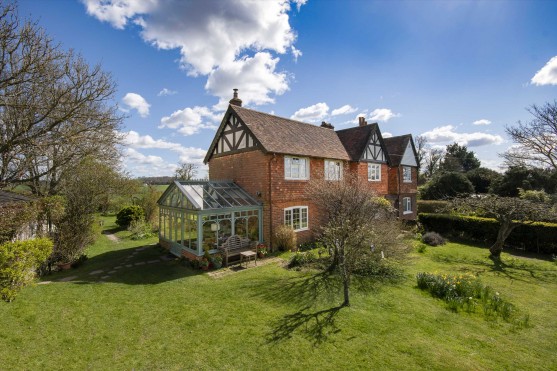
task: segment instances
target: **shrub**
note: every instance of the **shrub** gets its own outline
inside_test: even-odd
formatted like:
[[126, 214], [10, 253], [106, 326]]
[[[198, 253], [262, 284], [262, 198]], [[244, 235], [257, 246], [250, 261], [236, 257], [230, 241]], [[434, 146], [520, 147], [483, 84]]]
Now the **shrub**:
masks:
[[447, 209], [448, 203], [447, 201], [437, 200], [417, 200], [417, 207], [418, 213], [441, 213], [443, 212]]
[[438, 200], [471, 194], [474, 192], [474, 188], [471, 182], [462, 173], [450, 172], [449, 173], [445, 173], [430, 180], [425, 186], [421, 188], [421, 198], [425, 200]]
[[128, 229], [131, 233], [130, 238], [133, 240], [137, 240], [149, 238], [155, 236], [155, 233], [152, 231], [152, 227], [143, 220], [133, 220], [130, 224]]
[[[494, 243], [496, 239], [499, 228], [499, 224], [495, 219], [470, 216], [464, 216], [441, 214], [418, 214], [419, 220], [426, 231], [440, 231], [446, 236], [452, 236], [487, 243]], [[553, 223], [536, 222], [528, 225], [521, 225], [514, 229], [505, 242], [508, 245], [517, 248], [521, 248], [527, 251], [540, 253], [553, 254], [557, 254], [557, 224]]]
[[275, 230], [274, 236], [273, 247], [278, 249], [282, 251], [292, 251], [296, 249], [297, 238], [295, 233], [293, 229], [289, 226], [283, 225], [279, 225]]
[[435, 232], [428, 232], [423, 235], [421, 240], [426, 244], [431, 246], [435, 246], [444, 245], [446, 241], [445, 240], [441, 235]]
[[128, 228], [132, 221], [139, 221], [144, 219], [144, 213], [142, 207], [135, 205], [125, 207], [118, 212], [116, 220], [116, 224], [123, 228]]
[[288, 264], [288, 268], [292, 268], [301, 267], [308, 265], [316, 261], [317, 260], [317, 256], [312, 251], [300, 252], [298, 251], [293, 255]]
[[44, 238], [30, 240], [10, 242], [0, 245], [0, 295], [2, 299], [9, 302], [14, 300], [20, 290], [25, 286], [32, 282], [36, 275], [36, 269], [45, 262], [52, 252], [53, 244], [51, 240]]

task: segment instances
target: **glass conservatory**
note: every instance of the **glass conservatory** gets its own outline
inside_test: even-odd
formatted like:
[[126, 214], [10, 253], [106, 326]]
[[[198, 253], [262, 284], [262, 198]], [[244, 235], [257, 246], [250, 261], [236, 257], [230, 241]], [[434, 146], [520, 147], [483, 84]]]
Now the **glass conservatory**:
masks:
[[262, 241], [262, 204], [236, 184], [230, 181], [180, 181], [176, 180], [168, 187], [158, 201], [159, 209], [159, 238], [162, 244], [166, 245], [175, 256], [182, 256], [184, 252], [198, 256], [203, 255], [206, 248], [212, 253], [232, 235], [238, 235], [251, 241], [258, 242]]

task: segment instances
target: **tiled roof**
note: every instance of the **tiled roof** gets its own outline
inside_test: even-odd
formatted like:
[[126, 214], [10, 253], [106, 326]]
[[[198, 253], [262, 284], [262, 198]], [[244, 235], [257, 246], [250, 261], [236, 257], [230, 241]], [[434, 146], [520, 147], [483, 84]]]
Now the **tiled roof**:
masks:
[[0, 190], [0, 205], [9, 203], [20, 202], [28, 202], [32, 201], [32, 199], [28, 197], [15, 193], [11, 192], [3, 191]]
[[377, 123], [373, 123], [363, 126], [359, 126], [341, 130], [337, 131], [336, 132], [339, 138], [344, 146], [352, 161], [359, 161], [369, 141], [370, 135], [378, 129]]
[[396, 166], [400, 165], [400, 163], [403, 157], [408, 144], [411, 140], [412, 136], [409, 134], [388, 138], [384, 138], [384, 143], [385, 143], [390, 160], [390, 166]]
[[350, 159], [343, 145], [334, 130], [272, 115], [233, 105], [229, 107], [250, 130], [263, 147], [266, 152], [277, 153], [345, 160]]

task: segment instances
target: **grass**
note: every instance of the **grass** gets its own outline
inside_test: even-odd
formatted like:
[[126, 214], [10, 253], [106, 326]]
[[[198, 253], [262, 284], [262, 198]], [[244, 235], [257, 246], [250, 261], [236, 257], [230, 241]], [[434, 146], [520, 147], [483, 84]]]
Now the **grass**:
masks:
[[[47, 276], [45, 280], [55, 281], [68, 276], [78, 276], [73, 282], [57, 282], [25, 288], [13, 303], [0, 303], [0, 358], [4, 369], [336, 369], [557, 369], [555, 350], [557, 339], [557, 265], [549, 261], [503, 254], [503, 265], [495, 266], [484, 249], [453, 243], [437, 247], [428, 247], [425, 252], [412, 254], [405, 271], [405, 278], [401, 283], [384, 285], [353, 294], [351, 308], [338, 308], [342, 296], [328, 286], [337, 287], [326, 276], [307, 272], [289, 271], [274, 263], [217, 278], [183, 267], [174, 260], [120, 269], [102, 284], [89, 272], [129, 263], [133, 263], [160, 258], [161, 251], [152, 246], [125, 260], [137, 247], [156, 243], [155, 239], [133, 241], [127, 238], [127, 232], [114, 230], [113, 218], [105, 218], [105, 228], [120, 237], [120, 243], [111, 242], [104, 234], [89, 251], [90, 259], [80, 268]], [[530, 328], [516, 328], [502, 321], [486, 321], [481, 315], [451, 312], [443, 302], [416, 288], [415, 274], [423, 271], [445, 273], [473, 273], [530, 316]]]

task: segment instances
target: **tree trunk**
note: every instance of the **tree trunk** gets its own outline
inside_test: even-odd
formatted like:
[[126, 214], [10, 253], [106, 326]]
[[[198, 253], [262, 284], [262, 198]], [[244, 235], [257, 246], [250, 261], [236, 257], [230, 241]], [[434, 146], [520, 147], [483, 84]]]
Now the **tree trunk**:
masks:
[[489, 249], [492, 257], [499, 259], [502, 251], [503, 251], [504, 243], [510, 234], [519, 224], [512, 224], [512, 220], [502, 220], [498, 233], [496, 242]]
[[344, 301], [342, 306], [350, 306], [350, 276], [346, 262], [346, 258], [344, 248], [339, 248], [338, 262], [339, 272], [341, 276], [343, 283]]

